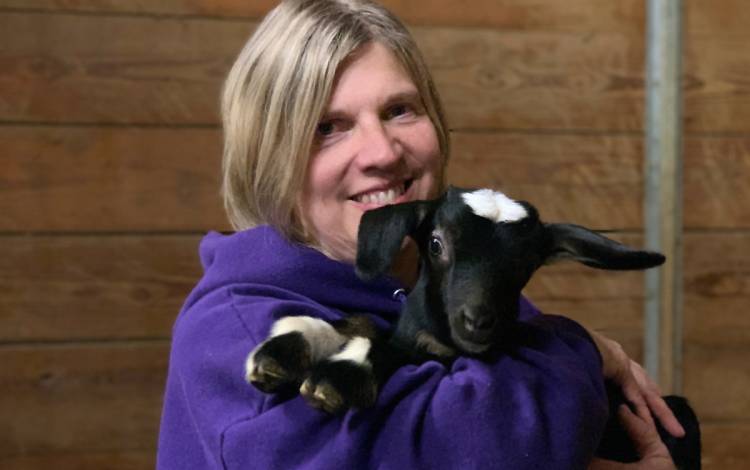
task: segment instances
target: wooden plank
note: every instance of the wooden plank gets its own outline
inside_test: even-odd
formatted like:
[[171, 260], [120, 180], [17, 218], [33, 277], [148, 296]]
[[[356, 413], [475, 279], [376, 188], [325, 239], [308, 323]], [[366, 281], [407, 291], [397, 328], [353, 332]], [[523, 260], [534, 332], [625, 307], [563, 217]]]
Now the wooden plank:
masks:
[[683, 183], [684, 211], [683, 215], [685, 227], [691, 229], [740, 228], [745, 229], [750, 228], [750, 188], [747, 183], [750, 179], [750, 137], [686, 137], [684, 145], [684, 179]]
[[[121, 231], [229, 229], [219, 197], [220, 131], [209, 129], [152, 129], [77, 127], [0, 127], [0, 151], [4, 156], [0, 178], [0, 231]], [[546, 220], [573, 222], [599, 229], [640, 230], [642, 226], [642, 139], [633, 136], [458, 132], [453, 135], [453, 155], [448, 167], [450, 182], [459, 186], [500, 188], [515, 198], [532, 200]], [[750, 186], [750, 138], [689, 137], [685, 144], [684, 219], [688, 229], [727, 228], [750, 228]]]
[[750, 422], [746, 421], [732, 422], [706, 422], [702, 423], [703, 454], [702, 465], [703, 470], [745, 470], [750, 459], [750, 448], [747, 444], [747, 436], [750, 431]]
[[76, 452], [47, 452], [40, 455], [19, 455], [6, 457], [0, 456], [0, 466], [5, 470], [40, 470], [53, 468], [59, 470], [151, 470], [155, 469], [156, 452], [155, 448], [147, 450], [119, 450], [104, 452], [90, 452], [86, 451]]
[[704, 34], [708, 33], [717, 34], [728, 32], [747, 34], [747, 26], [750, 22], [750, 13], [744, 0], [723, 0], [711, 4], [700, 0], [685, 0], [684, 9], [685, 31], [694, 34]]
[[[98, 231], [199, 230], [228, 228], [219, 197], [220, 134], [218, 130], [26, 127], [0, 127], [0, 146], [4, 147], [4, 170], [0, 175], [0, 231]], [[641, 144], [639, 139], [629, 137], [544, 135], [531, 138], [524, 134], [457, 133], [454, 139], [454, 154], [449, 169], [450, 181], [458, 185], [502, 188], [514, 197], [532, 200], [547, 220], [569, 221], [597, 228], [639, 229], [641, 225]]]
[[155, 448], [168, 359], [168, 341], [161, 342], [51, 346], [45, 347], [0, 347], [0, 361], [3, 365], [0, 371], [0, 411], [4, 424], [0, 430], [0, 456], [11, 461], [29, 456], [60, 453], [116, 453], [128, 450], [133, 451], [153, 452]]
[[[79, 340], [168, 336], [173, 321], [186, 296], [201, 275], [196, 251], [200, 236], [155, 235], [149, 236], [128, 235], [99, 237], [67, 235], [63, 236], [3, 237], [6, 256], [0, 258], [0, 341], [34, 341], [72, 339]], [[543, 310], [568, 315], [596, 328], [608, 331], [629, 330], [628, 337], [639, 335], [641, 330], [642, 274], [605, 272], [577, 266], [571, 262], [541, 269], [526, 291]], [[613, 236], [637, 247], [640, 243], [640, 236]]]
[[[643, 25], [643, 3], [639, 0], [621, 0], [617, 2], [603, 2], [595, 0], [570, 0], [564, 3], [547, 0], [384, 0], [379, 2], [394, 13], [403, 21], [409, 24], [484, 27], [511, 29], [580, 30], [592, 30], [603, 31], [636, 29], [642, 31]], [[277, 4], [279, 0], [256, 0], [251, 2], [235, 0], [161, 0], [157, 2], [142, 0], [0, 0], [0, 8], [75, 12], [159, 14], [259, 19]]]
[[750, 84], [746, 79], [750, 69], [744, 49], [750, 38], [750, 33], [747, 26], [750, 22], [750, 13], [742, 0], [723, 0], [719, 2], [703, 2], [699, 0], [687, 0], [685, 4], [686, 27], [683, 69], [685, 73], [684, 88], [685, 127], [687, 132], [750, 132]]
[[750, 232], [728, 233], [713, 233], [687, 234], [685, 241], [685, 355], [684, 365], [685, 394], [692, 399], [699, 413], [706, 419], [724, 420], [733, 419], [750, 419], [750, 370], [747, 366], [750, 362], [750, 316], [745, 314], [750, 301]]
[[[4, 366], [0, 371], [0, 404], [5, 424], [0, 431], [0, 461], [5, 469], [50, 468], [45, 464], [56, 463], [55, 468], [105, 468], [133, 470], [152, 467], [167, 353], [167, 345], [135, 345], [93, 346], [70, 346], [39, 349], [25, 348], [0, 349]], [[704, 465], [706, 469], [743, 470], [748, 458], [745, 437], [750, 429], [746, 421], [719, 422], [704, 419]]]
[[642, 226], [642, 139], [630, 136], [567, 135], [511, 133], [455, 133], [453, 140], [453, 153], [448, 172], [450, 182], [459, 186], [500, 188], [515, 199], [527, 199], [537, 206], [543, 219], [552, 222], [556, 221], [575, 223], [598, 229], [639, 230]]
[[[0, 121], [212, 125], [217, 123], [217, 102], [221, 81], [252, 28], [252, 23], [194, 19], [83, 16], [42, 14], [0, 13], [0, 43], [5, 44], [0, 60]], [[638, 130], [642, 121], [643, 64], [642, 35], [610, 31], [535, 32], [461, 28], [415, 28], [415, 34], [434, 73], [454, 128], [591, 129]]]
[[577, 32], [571, 33], [444, 29], [416, 29], [415, 34], [441, 92], [451, 127], [457, 129], [582, 129], [630, 131], [641, 130], [643, 121], [644, 57], [642, 36], [613, 32]]
[[113, 231], [205, 230], [211, 228], [222, 229], [228, 227], [219, 195], [221, 154], [220, 132], [212, 129], [191, 129], [187, 130], [155, 129], [24, 127], [0, 127], [0, 146], [3, 157], [3, 170], [0, 174], [0, 230], [29, 232], [66, 230]]
[[0, 259], [0, 342], [169, 337], [173, 323], [186, 297], [202, 274], [198, 259], [197, 248], [200, 236], [97, 236], [68, 236], [2, 237], [4, 254]]
[[[643, 213], [643, 143], [641, 138], [630, 136], [602, 135], [572, 135], [475, 132], [469, 133], [460, 132], [453, 135], [453, 153], [448, 172], [450, 182], [460, 186], [502, 188], [515, 198], [528, 199], [538, 206], [543, 217], [551, 221], [567, 221], [601, 229], [638, 230], [642, 227]], [[688, 229], [745, 229], [750, 228], [750, 191], [750, 137], [688, 137], [685, 141], [683, 194], [684, 226]]]
[[750, 341], [742, 345], [733, 344], [723, 337], [716, 337], [710, 346], [686, 342], [684, 348], [684, 384], [682, 393], [690, 399], [700, 417], [707, 420], [715, 420], [750, 419], [750, 398], [748, 398], [748, 385], [750, 385], [750, 372], [747, 367], [750, 362]]
[[[513, 3], [494, 9], [461, 8], [480, 19], [496, 17], [487, 29], [447, 27], [417, 27], [413, 28], [445, 97], [454, 128], [484, 128], [640, 130], [642, 126], [643, 62], [642, 5], [587, 1], [592, 7], [576, 9], [566, 3], [542, 8]], [[0, 14], [0, 43], [4, 44], [0, 64], [0, 120], [216, 124], [216, 104], [220, 81], [252, 28], [253, 23], [196, 19], [20, 14]], [[695, 1], [687, 3], [685, 45], [685, 123], [687, 132], [748, 132], [747, 66], [742, 50], [748, 39], [741, 5], [734, 0], [721, 8]], [[102, 5], [138, 11], [147, 3], [84, 2], [71, 5]], [[457, 10], [414, 7], [415, 11], [444, 12], [447, 23]], [[561, 9], [569, 12], [561, 16], [564, 27], [554, 27], [554, 12]], [[141, 38], [160, 38], [156, 44]]]
[[19, 121], [142, 123], [204, 125], [217, 123], [220, 84], [251, 29], [251, 24], [239, 22], [146, 18], [10, 13], [0, 13], [0, 97], [0, 121]]

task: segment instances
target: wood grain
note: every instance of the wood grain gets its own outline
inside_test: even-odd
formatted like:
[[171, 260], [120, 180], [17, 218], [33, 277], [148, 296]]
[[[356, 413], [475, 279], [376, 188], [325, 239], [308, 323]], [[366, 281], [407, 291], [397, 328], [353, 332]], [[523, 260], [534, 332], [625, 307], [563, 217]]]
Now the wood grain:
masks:
[[[219, 197], [220, 131], [211, 129], [147, 129], [107, 127], [38, 127], [0, 126], [0, 149], [4, 156], [0, 183], [0, 231], [105, 231], [188, 230], [229, 229]], [[456, 132], [453, 138], [453, 155], [448, 167], [449, 181], [460, 186], [501, 188], [514, 198], [532, 200], [546, 220], [577, 223], [599, 229], [640, 230], [642, 226], [642, 139], [633, 136], [540, 134], [531, 138], [525, 133]], [[750, 137], [690, 137], [685, 141], [684, 219], [687, 229], [750, 229], [750, 205], [743, 202], [750, 198]]]
[[687, 137], [684, 142], [683, 199], [683, 216], [685, 227], [689, 229], [697, 229], [750, 228], [750, 190], [748, 183], [750, 179], [750, 137]]
[[750, 422], [746, 421], [735, 422], [708, 422], [702, 424], [703, 453], [702, 466], [703, 470], [745, 470], [750, 459], [750, 449], [747, 444], [747, 436], [750, 431]]
[[171, 333], [171, 327], [186, 297], [202, 274], [198, 259], [197, 249], [200, 236], [160, 235], [70, 236], [3, 237], [4, 256], [0, 257], [0, 343], [8, 341], [95, 340], [126, 338], [167, 338]]
[[[621, 0], [617, 2], [603, 2], [595, 0], [569, 0], [564, 3], [545, 0], [384, 0], [379, 2], [406, 23], [424, 25], [442, 25], [472, 27], [487, 27], [511, 29], [580, 30], [619, 30], [642, 29], [644, 10], [642, 2], [638, 0]], [[99, 13], [161, 14], [259, 19], [277, 4], [279, 0], [161, 0], [157, 2], [141, 0], [0, 0], [0, 7], [11, 9]]]
[[169, 129], [132, 129], [87, 127], [73, 128], [0, 126], [0, 146], [3, 156], [3, 170], [0, 174], [0, 231], [171, 231], [178, 230], [199, 231], [228, 228], [219, 193], [221, 156], [220, 132], [210, 129], [173, 130]]
[[642, 37], [615, 32], [538, 32], [455, 29], [415, 29], [415, 35], [430, 67], [445, 104], [450, 126], [454, 129], [592, 129], [600, 131], [638, 131], [643, 125], [643, 77], [644, 61]]
[[[0, 57], [0, 122], [112, 123], [127, 124], [212, 125], [217, 123], [217, 102], [221, 82], [252, 28], [253, 23], [194, 19], [82, 16], [7, 12], [0, 14], [0, 42], [7, 44]], [[569, 31], [549, 32], [503, 31], [487, 29], [418, 27], [414, 31], [443, 95], [453, 128], [640, 129], [642, 119], [643, 57], [641, 35], [612, 31]]]
[[[108, 127], [11, 127], [0, 127], [0, 148], [5, 156], [0, 181], [0, 231], [161, 231], [228, 229], [219, 195], [220, 131], [207, 129], [140, 129]], [[542, 135], [530, 140], [527, 134], [455, 133], [449, 180], [457, 185], [501, 188], [514, 197], [532, 200], [547, 220], [575, 222], [597, 228], [620, 229], [639, 229], [641, 225], [641, 141], [632, 137]], [[724, 169], [719, 165], [714, 170], [733, 177], [739, 187], [742, 176], [737, 165]], [[727, 201], [739, 211], [750, 211], [738, 203]], [[716, 205], [710, 198], [702, 204], [710, 210]]]
[[750, 366], [750, 317], [746, 313], [750, 304], [750, 232], [720, 234], [708, 233], [688, 235], [685, 240], [685, 307], [685, 336], [684, 389], [704, 418], [716, 420], [750, 419]]
[[5, 470], [31, 470], [35, 469], [80, 470], [153, 470], [155, 466], [156, 455], [155, 448], [145, 450], [131, 450], [96, 452], [85, 451], [75, 452], [60, 451], [56, 452], [46, 452], [34, 455], [24, 454], [9, 456], [0, 456], [0, 466]]
[[[64, 236], [3, 237], [7, 256], [0, 258], [0, 341], [89, 340], [100, 339], [166, 337], [185, 297], [202, 274], [197, 256], [198, 235], [151, 235], [83, 236], [68, 235]], [[610, 273], [577, 266], [571, 262], [542, 269], [527, 289], [528, 295], [546, 311], [566, 314], [605, 331], [627, 330], [624, 337], [631, 338], [640, 334], [641, 325], [642, 279], [640, 273]], [[637, 247], [641, 237], [614, 235]]]
[[162, 342], [14, 347], [0, 347], [0, 357], [3, 367], [0, 371], [0, 413], [3, 417], [4, 424], [0, 430], [0, 457], [10, 460], [27, 456], [38, 456], [50, 453], [115, 453], [127, 450], [153, 452], [155, 448], [168, 355], [167, 341]]
[[147, 124], [213, 125], [217, 123], [218, 98], [220, 85], [251, 29], [251, 23], [201, 20], [184, 20], [132, 17], [114, 17], [13, 13], [0, 13], [0, 43], [4, 44], [0, 57], [0, 121]]
[[[396, 10], [443, 12], [446, 21], [414, 18], [415, 24], [438, 24], [413, 28], [443, 94], [453, 128], [583, 129], [639, 131], [642, 127], [643, 61], [642, 6], [630, 3], [577, 9], [560, 3], [562, 27], [551, 27], [554, 11], [537, 14], [550, 9], [510, 2], [503, 7], [463, 8], [475, 17], [448, 23], [452, 10], [426, 9], [397, 1]], [[254, 25], [251, 21], [227, 21], [202, 18], [77, 16], [51, 14], [62, 2], [40, 2], [50, 8], [50, 14], [0, 13], [0, 39], [5, 45], [0, 62], [0, 120], [23, 121], [198, 124], [216, 124], [216, 103], [221, 80]], [[684, 75], [686, 132], [748, 133], [747, 68], [743, 47], [748, 38], [742, 14], [728, 20], [733, 11], [744, 11], [735, 0], [725, 8], [717, 8], [694, 1], [688, 3]], [[149, 11], [144, 2], [91, 2], [71, 2], [68, 8], [87, 10]], [[175, 2], [165, 8], [202, 14], [201, 6]], [[484, 18], [489, 18], [487, 28], [475, 27]], [[231, 14], [234, 3], [221, 7]], [[589, 0], [585, 5], [607, 5]]]
[[[167, 353], [167, 344], [128, 343], [113, 345], [71, 345], [42, 348], [0, 347], [0, 357], [5, 365], [0, 372], [0, 407], [6, 424], [0, 431], [0, 462], [8, 469], [48, 468], [49, 463], [60, 469], [80, 469], [111, 468], [116, 470], [153, 468], [153, 463]], [[747, 422], [719, 422], [706, 419], [703, 424], [704, 442], [704, 464], [707, 469], [743, 469], [748, 456], [745, 441], [748, 430]], [[37, 429], [45, 429], [45, 433], [39, 434]]]
[[741, 0], [723, 0], [719, 3], [689, 0], [685, 2], [685, 26], [683, 62], [684, 78], [684, 103], [686, 131], [690, 133], [725, 133], [729, 132], [750, 133], [750, 82], [746, 79], [750, 66], [745, 48], [750, 38], [750, 13], [745, 2]]
[[[566, 135], [544, 134], [472, 132], [454, 134], [453, 153], [448, 172], [450, 182], [460, 186], [500, 188], [516, 198], [530, 200], [538, 206], [543, 217], [551, 221], [568, 221], [600, 229], [639, 230], [643, 225], [643, 141], [640, 137], [609, 135]], [[685, 139], [683, 181], [684, 227], [689, 230], [708, 229], [750, 229], [750, 204], [745, 203], [750, 197], [750, 137], [712, 137], [689, 137]]]
[[537, 206], [544, 220], [576, 223], [599, 229], [640, 229], [642, 225], [642, 143], [640, 139], [626, 136], [535, 135], [531, 137], [524, 133], [455, 133], [453, 141], [453, 154], [448, 168], [449, 181], [459, 186], [499, 188], [514, 198], [529, 200]]

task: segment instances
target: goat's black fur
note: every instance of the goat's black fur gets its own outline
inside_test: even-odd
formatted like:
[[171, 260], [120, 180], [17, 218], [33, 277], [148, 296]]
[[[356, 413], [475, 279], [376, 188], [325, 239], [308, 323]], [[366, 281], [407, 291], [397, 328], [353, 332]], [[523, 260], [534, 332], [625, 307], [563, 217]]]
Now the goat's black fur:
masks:
[[[538, 267], [559, 259], [571, 259], [599, 269], [632, 270], [658, 266], [664, 262], [664, 255], [629, 248], [583, 227], [569, 224], [549, 224], [541, 222], [535, 208], [527, 202], [516, 202], [525, 212], [525, 217], [499, 222], [477, 215], [465, 201], [464, 196], [469, 190], [450, 188], [441, 198], [382, 207], [365, 213], [360, 224], [356, 265], [358, 275], [366, 281], [386, 273], [407, 236], [415, 241], [420, 251], [420, 271], [418, 281], [410, 294], [394, 331], [387, 337], [374, 337], [367, 357], [372, 367], [360, 378], [349, 361], [325, 359], [312, 367], [312, 372], [301, 388], [302, 394], [314, 405], [330, 411], [372, 405], [380, 386], [395, 369], [407, 363], [420, 363], [430, 359], [449, 363], [456, 355], [484, 356], [512, 346], [511, 336], [517, 323], [521, 291]], [[679, 469], [700, 469], [700, 437], [697, 419], [686, 401], [679, 397], [668, 397], [667, 402], [688, 433], [684, 439], [676, 439], [659, 430]], [[620, 461], [635, 461], [638, 457], [613, 413], [600, 449], [601, 456]], [[610, 397], [613, 408], [624, 402], [620, 393], [611, 393]], [[268, 357], [260, 347], [259, 357]]]

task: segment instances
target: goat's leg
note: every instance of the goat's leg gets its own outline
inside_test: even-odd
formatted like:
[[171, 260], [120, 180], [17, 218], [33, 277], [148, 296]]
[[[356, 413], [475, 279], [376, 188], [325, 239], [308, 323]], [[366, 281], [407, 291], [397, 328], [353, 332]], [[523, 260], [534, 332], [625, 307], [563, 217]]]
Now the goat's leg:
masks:
[[350, 408], [366, 408], [375, 404], [381, 386], [396, 369], [407, 362], [405, 354], [395, 348], [385, 335], [368, 338], [358, 336], [352, 337], [339, 352], [321, 361], [313, 367], [310, 375], [301, 386], [300, 392], [310, 405], [331, 413], [346, 411]]
[[306, 316], [284, 317], [275, 322], [268, 339], [259, 344], [247, 357], [245, 368], [245, 380], [262, 391], [268, 393], [299, 387], [315, 363], [339, 350], [348, 341], [348, 336], [339, 332], [334, 326], [322, 320]]
[[300, 392], [310, 405], [331, 413], [335, 413], [353, 407], [362, 408], [370, 406], [377, 400], [378, 382], [373, 370], [371, 351], [373, 345], [372, 340], [362, 337], [354, 337], [348, 341], [341, 351], [321, 361], [313, 367], [310, 375], [300, 388]]

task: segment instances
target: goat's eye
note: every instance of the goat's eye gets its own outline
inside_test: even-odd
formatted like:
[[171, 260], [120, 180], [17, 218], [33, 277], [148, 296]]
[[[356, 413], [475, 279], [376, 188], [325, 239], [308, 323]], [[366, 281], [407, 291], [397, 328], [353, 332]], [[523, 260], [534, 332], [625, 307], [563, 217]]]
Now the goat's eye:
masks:
[[440, 256], [443, 252], [443, 244], [440, 238], [436, 236], [431, 236], [429, 241], [428, 248], [430, 254], [434, 256]]

